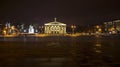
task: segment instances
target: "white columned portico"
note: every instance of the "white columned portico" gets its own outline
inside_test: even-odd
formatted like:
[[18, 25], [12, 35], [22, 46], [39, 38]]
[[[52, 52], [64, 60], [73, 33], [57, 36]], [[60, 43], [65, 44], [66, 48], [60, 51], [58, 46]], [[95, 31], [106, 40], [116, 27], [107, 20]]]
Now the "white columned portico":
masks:
[[66, 24], [59, 22], [58, 23], [56, 18], [54, 18], [54, 22], [46, 23], [45, 26], [45, 33], [48, 34], [66, 34]]

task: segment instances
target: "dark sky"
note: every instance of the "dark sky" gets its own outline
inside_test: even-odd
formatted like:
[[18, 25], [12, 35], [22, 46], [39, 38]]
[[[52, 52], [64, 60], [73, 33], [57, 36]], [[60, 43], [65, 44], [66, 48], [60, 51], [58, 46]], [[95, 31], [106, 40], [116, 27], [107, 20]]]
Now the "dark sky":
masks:
[[58, 21], [63, 22], [69, 24], [89, 25], [94, 24], [99, 24], [104, 22], [105, 21], [110, 21], [120, 19], [120, 4], [119, 0], [2, 0], [0, 2], [0, 23], [8, 21], [13, 21], [15, 19], [16, 22], [36, 23], [42, 24], [46, 23], [50, 21], [53, 21], [53, 18], [56, 17], [58, 18]]

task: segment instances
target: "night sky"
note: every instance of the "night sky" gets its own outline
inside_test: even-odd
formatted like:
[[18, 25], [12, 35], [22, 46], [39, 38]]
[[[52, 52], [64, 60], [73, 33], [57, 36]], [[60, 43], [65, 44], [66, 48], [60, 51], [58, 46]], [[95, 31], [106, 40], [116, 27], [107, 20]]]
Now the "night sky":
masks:
[[53, 18], [56, 17], [58, 21], [63, 22], [69, 25], [73, 24], [80, 25], [87, 25], [100, 24], [106, 21], [111, 21], [115, 20], [120, 19], [120, 4], [119, 0], [2, 0], [0, 2], [0, 23], [4, 23], [8, 21], [11, 21], [12, 23], [13, 19], [16, 23], [34, 23], [43, 24], [48, 22], [53, 21]]

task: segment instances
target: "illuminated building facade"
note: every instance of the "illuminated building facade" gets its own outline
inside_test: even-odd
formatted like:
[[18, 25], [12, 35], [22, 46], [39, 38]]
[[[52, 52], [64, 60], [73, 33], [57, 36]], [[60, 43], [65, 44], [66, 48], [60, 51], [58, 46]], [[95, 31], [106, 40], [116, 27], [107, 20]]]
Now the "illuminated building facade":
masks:
[[116, 20], [115, 22], [114, 20], [116, 30], [120, 32], [120, 20]]
[[24, 24], [20, 25], [20, 29], [19, 27], [20, 33], [33, 34], [38, 33], [38, 26], [34, 25], [30, 24], [32, 25], [27, 25]]
[[12, 23], [6, 23], [4, 29], [3, 30], [3, 34], [6, 35], [18, 34], [19, 32], [19, 30], [13, 25], [10, 24]]
[[66, 24], [59, 22], [56, 21], [56, 18], [54, 18], [54, 22], [50, 22], [43, 25], [45, 26], [44, 30], [45, 28], [44, 32], [47, 34], [66, 34]]
[[32, 25], [31, 26], [30, 24], [28, 33], [34, 33], [34, 29]]
[[105, 31], [111, 33], [115, 33], [120, 32], [120, 20], [117, 20], [109, 22], [104, 22]]

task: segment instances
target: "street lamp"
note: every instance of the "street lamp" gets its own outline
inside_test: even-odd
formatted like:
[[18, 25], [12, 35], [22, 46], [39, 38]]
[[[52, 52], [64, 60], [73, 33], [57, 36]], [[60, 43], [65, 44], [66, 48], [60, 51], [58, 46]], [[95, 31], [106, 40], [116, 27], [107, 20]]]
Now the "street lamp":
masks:
[[75, 25], [71, 25], [72, 33], [73, 35], [74, 33], [74, 31], [76, 27]]
[[15, 34], [15, 26], [11, 26], [12, 34]]
[[96, 27], [96, 31], [97, 33], [101, 33], [102, 31], [101, 26], [97, 25]]
[[7, 34], [5, 29], [4, 31], [3, 29], [3, 34], [6, 35]]
[[16, 28], [13, 26], [11, 26], [11, 29], [14, 30]]

